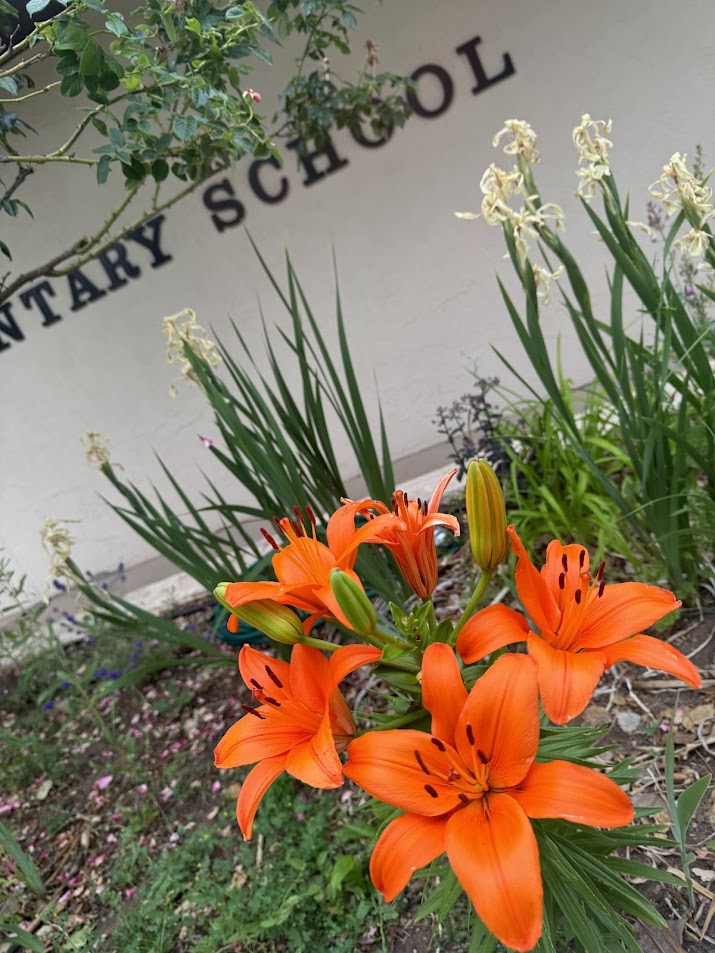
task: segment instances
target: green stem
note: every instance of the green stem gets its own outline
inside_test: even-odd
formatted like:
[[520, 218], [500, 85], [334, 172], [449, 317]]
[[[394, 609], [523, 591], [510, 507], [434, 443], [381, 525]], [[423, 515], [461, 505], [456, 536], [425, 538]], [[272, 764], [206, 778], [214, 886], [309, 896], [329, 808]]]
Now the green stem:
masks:
[[385, 724], [372, 727], [369, 731], [381, 731], [405, 727], [419, 720], [428, 714], [423, 708], [418, 710], [409, 712], [404, 715], [391, 720]]
[[316, 638], [306, 636], [300, 640], [299, 644], [330, 652], [336, 651], [341, 646], [338, 644], [329, 642]]
[[484, 594], [493, 574], [493, 570], [488, 570], [482, 572], [473, 593], [450, 638], [450, 644], [454, 645], [458, 635], [466, 622], [474, 613], [479, 602]]
[[436, 618], [434, 606], [431, 596], [427, 600], [429, 607], [427, 619], [430, 635], [433, 639], [436, 629]]

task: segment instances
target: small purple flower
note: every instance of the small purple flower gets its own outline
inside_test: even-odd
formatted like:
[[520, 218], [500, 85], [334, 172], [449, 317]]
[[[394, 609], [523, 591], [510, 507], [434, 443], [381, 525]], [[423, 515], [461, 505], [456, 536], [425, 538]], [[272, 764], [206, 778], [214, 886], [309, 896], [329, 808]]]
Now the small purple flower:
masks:
[[60, 691], [61, 690], [65, 690], [70, 687], [71, 683], [67, 681], [63, 681], [59, 686]]
[[116, 680], [120, 678], [123, 674], [123, 670], [116, 670], [108, 672], [107, 676], [109, 680]]
[[67, 591], [67, 587], [57, 579], [53, 579], [53, 586], [58, 590], [62, 592], [66, 592]]
[[96, 670], [93, 674], [94, 677], [100, 679], [106, 677], [109, 673], [106, 668], [101, 668]]
[[51, 700], [49, 700], [43, 703], [43, 709], [47, 711], [51, 710], [55, 707], [55, 703]]

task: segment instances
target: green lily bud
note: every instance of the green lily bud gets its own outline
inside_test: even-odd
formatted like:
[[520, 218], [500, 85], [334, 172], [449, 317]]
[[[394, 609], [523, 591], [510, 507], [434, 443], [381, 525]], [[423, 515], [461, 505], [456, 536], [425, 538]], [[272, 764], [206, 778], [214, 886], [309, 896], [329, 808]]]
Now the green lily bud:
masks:
[[285, 644], [294, 644], [302, 641], [304, 634], [301, 621], [297, 613], [288, 607], [270, 600], [257, 600], [238, 606], [231, 606], [226, 599], [227, 583], [221, 583], [214, 591], [214, 595], [219, 603], [241, 621], [261, 632], [274, 641]]
[[353, 579], [350, 575], [338, 569], [333, 569], [330, 574], [330, 582], [331, 588], [340, 608], [349, 624], [358, 635], [365, 635], [374, 631], [377, 623], [377, 618], [374, 608], [360, 584]]
[[491, 571], [504, 561], [508, 550], [507, 524], [504, 500], [500, 483], [492, 467], [484, 460], [472, 460], [468, 467], [466, 482], [466, 505], [472, 555], [475, 562], [483, 571]]

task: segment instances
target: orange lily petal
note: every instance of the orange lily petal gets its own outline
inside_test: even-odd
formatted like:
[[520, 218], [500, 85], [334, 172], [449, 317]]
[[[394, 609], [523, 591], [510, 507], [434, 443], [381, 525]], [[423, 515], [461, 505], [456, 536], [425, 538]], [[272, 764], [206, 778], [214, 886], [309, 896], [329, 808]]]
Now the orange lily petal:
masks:
[[277, 600], [281, 595], [283, 591], [281, 584], [277, 582], [263, 581], [265, 582], [239, 582], [227, 584], [225, 595], [226, 602], [230, 605], [237, 607], [251, 601], [266, 599], [272, 599]]
[[373, 518], [356, 530], [352, 539], [339, 555], [340, 568], [351, 568], [354, 562], [356, 549], [361, 543], [378, 542], [382, 541], [384, 534], [388, 531], [388, 539], [390, 533], [394, 531], [402, 531], [406, 530], [406, 525], [401, 519], [390, 512]]
[[512, 549], [518, 558], [515, 573], [515, 580], [519, 596], [523, 605], [534, 624], [541, 632], [552, 633], [557, 630], [560, 619], [560, 611], [549, 586], [546, 580], [533, 565], [514, 527], [510, 525], [507, 529], [511, 542]]
[[675, 676], [695, 688], [700, 688], [702, 683], [698, 671], [691, 661], [669, 644], [656, 638], [640, 634], [622, 642], [604, 648], [603, 652], [606, 658], [606, 668], [618, 661], [627, 661], [664, 671]]
[[529, 655], [536, 663], [540, 696], [545, 713], [555, 724], [564, 724], [580, 714], [586, 707], [606, 667], [606, 657], [603, 651], [592, 651], [577, 653], [555, 649], [546, 642], [530, 633], [527, 639]]
[[377, 662], [381, 657], [382, 653], [379, 648], [358, 644], [354, 644], [339, 648], [329, 657], [330, 684], [334, 688], [350, 673], [366, 664]]
[[443, 513], [429, 513], [423, 518], [419, 533], [440, 526], [449, 529], [455, 536], [459, 536], [461, 532], [461, 528], [457, 517]]
[[326, 707], [331, 689], [330, 667], [327, 658], [319, 650], [299, 644], [295, 644], [292, 650], [290, 667], [291, 675], [291, 690], [296, 701], [313, 711], [323, 713]]
[[337, 563], [335, 556], [327, 546], [312, 537], [301, 536], [294, 539], [272, 558], [272, 566], [281, 587], [299, 587], [305, 585], [321, 585], [328, 582], [330, 570], [335, 568]]
[[369, 508], [373, 502], [370, 498], [359, 501], [344, 500], [343, 505], [331, 515], [326, 528], [326, 535], [329, 548], [337, 556], [343, 553], [348, 547], [356, 531], [355, 524], [356, 515], [362, 510]]
[[478, 681], [471, 691], [457, 723], [455, 734], [457, 748], [462, 759], [468, 765], [474, 764], [476, 759], [485, 764], [489, 786], [501, 788], [517, 784], [523, 779], [535, 757], [538, 745], [539, 728], [537, 673], [533, 663], [526, 655], [504, 655]]
[[563, 761], [554, 761], [546, 764], [534, 764], [519, 786], [509, 792], [530, 818], [561, 818], [578, 823], [606, 828], [625, 826], [634, 819], [634, 808], [625, 793], [611, 780], [593, 769]]
[[370, 871], [372, 882], [387, 902], [391, 902], [407, 884], [414, 872], [432, 861], [445, 851], [444, 836], [446, 822], [445, 818], [428, 818], [417, 814], [405, 813], [391, 822], [379, 838], [371, 856]]
[[[552, 592], [557, 592], [560, 588], [559, 581], [560, 575], [564, 574], [565, 589], [571, 591], [579, 589], [580, 573], [589, 571], [589, 558], [587, 550], [579, 544], [563, 545], [559, 540], [552, 540], [547, 547], [545, 562], [541, 569], [540, 575], [547, 583]], [[566, 566], [564, 570], [564, 556]]]
[[286, 758], [284, 754], [260, 762], [249, 772], [241, 787], [237, 801], [236, 816], [245, 840], [250, 840], [254, 818], [258, 807], [267, 790], [285, 768]]
[[326, 712], [315, 735], [294, 746], [287, 755], [286, 770], [297, 779], [315, 788], [325, 789], [339, 787], [342, 783], [342, 765], [336, 751], [334, 738], [332, 733], [329, 713]]
[[528, 629], [528, 623], [523, 615], [508, 607], [498, 604], [483, 609], [467, 620], [457, 639], [457, 650], [465, 663], [470, 664], [479, 660], [497, 649], [516, 642], [524, 642]]
[[637, 582], [629, 582], [606, 585], [600, 598], [593, 599], [588, 606], [573, 648], [601, 648], [635, 635], [676, 609], [682, 604], [670, 591], [654, 586]]
[[280, 700], [290, 692], [290, 665], [286, 662], [255, 650], [250, 645], [246, 645], [240, 650], [238, 662], [241, 675], [247, 687], [251, 690], [264, 689], [268, 695]]
[[422, 703], [432, 716], [432, 734], [454, 746], [454, 731], [460, 714], [467, 698], [467, 691], [464, 685], [455, 653], [451, 647], [443, 643], [433, 643], [425, 651], [422, 664]]
[[344, 775], [350, 778], [370, 794], [386, 803], [410, 812], [430, 817], [442, 815], [462, 804], [457, 786], [440, 779], [446, 778], [458, 757], [453, 748], [439, 740], [439, 749], [426, 733], [408, 729], [369, 732], [353, 740], [348, 747], [348, 761], [343, 770]]
[[349, 742], [355, 736], [355, 724], [352, 713], [346, 704], [339, 690], [335, 688], [331, 693], [329, 699], [329, 712], [331, 723], [331, 728], [335, 741], [336, 750], [340, 752], [344, 750]]
[[448, 484], [457, 472], [458, 468], [454, 468], [440, 479], [434, 490], [429, 502], [427, 510], [428, 514], [435, 513], [438, 509], [442, 496]]
[[238, 767], [279, 755], [283, 755], [312, 734], [306, 727], [287, 717], [281, 717], [279, 712], [266, 706], [261, 706], [257, 711], [261, 713], [266, 709], [266, 714], [261, 718], [247, 714], [226, 732], [215, 749], [215, 766], [222, 769]]
[[489, 930], [509, 948], [519, 951], [530, 951], [542, 934], [543, 894], [537, 842], [526, 814], [513, 798], [506, 794], [489, 794], [485, 809], [480, 801], [453, 814], [446, 824], [445, 844], [450, 863], [480, 917]]

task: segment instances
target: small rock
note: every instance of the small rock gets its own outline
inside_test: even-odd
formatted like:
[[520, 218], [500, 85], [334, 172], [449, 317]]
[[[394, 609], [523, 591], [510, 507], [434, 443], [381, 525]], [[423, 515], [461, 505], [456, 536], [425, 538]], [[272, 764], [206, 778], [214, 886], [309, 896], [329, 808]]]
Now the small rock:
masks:
[[44, 801], [48, 796], [51, 789], [53, 785], [53, 781], [50, 779], [46, 779], [38, 786], [35, 797], [39, 801]]
[[637, 731], [641, 724], [641, 716], [632, 710], [627, 709], [616, 713], [616, 721], [620, 729], [627, 734], [632, 734]]

